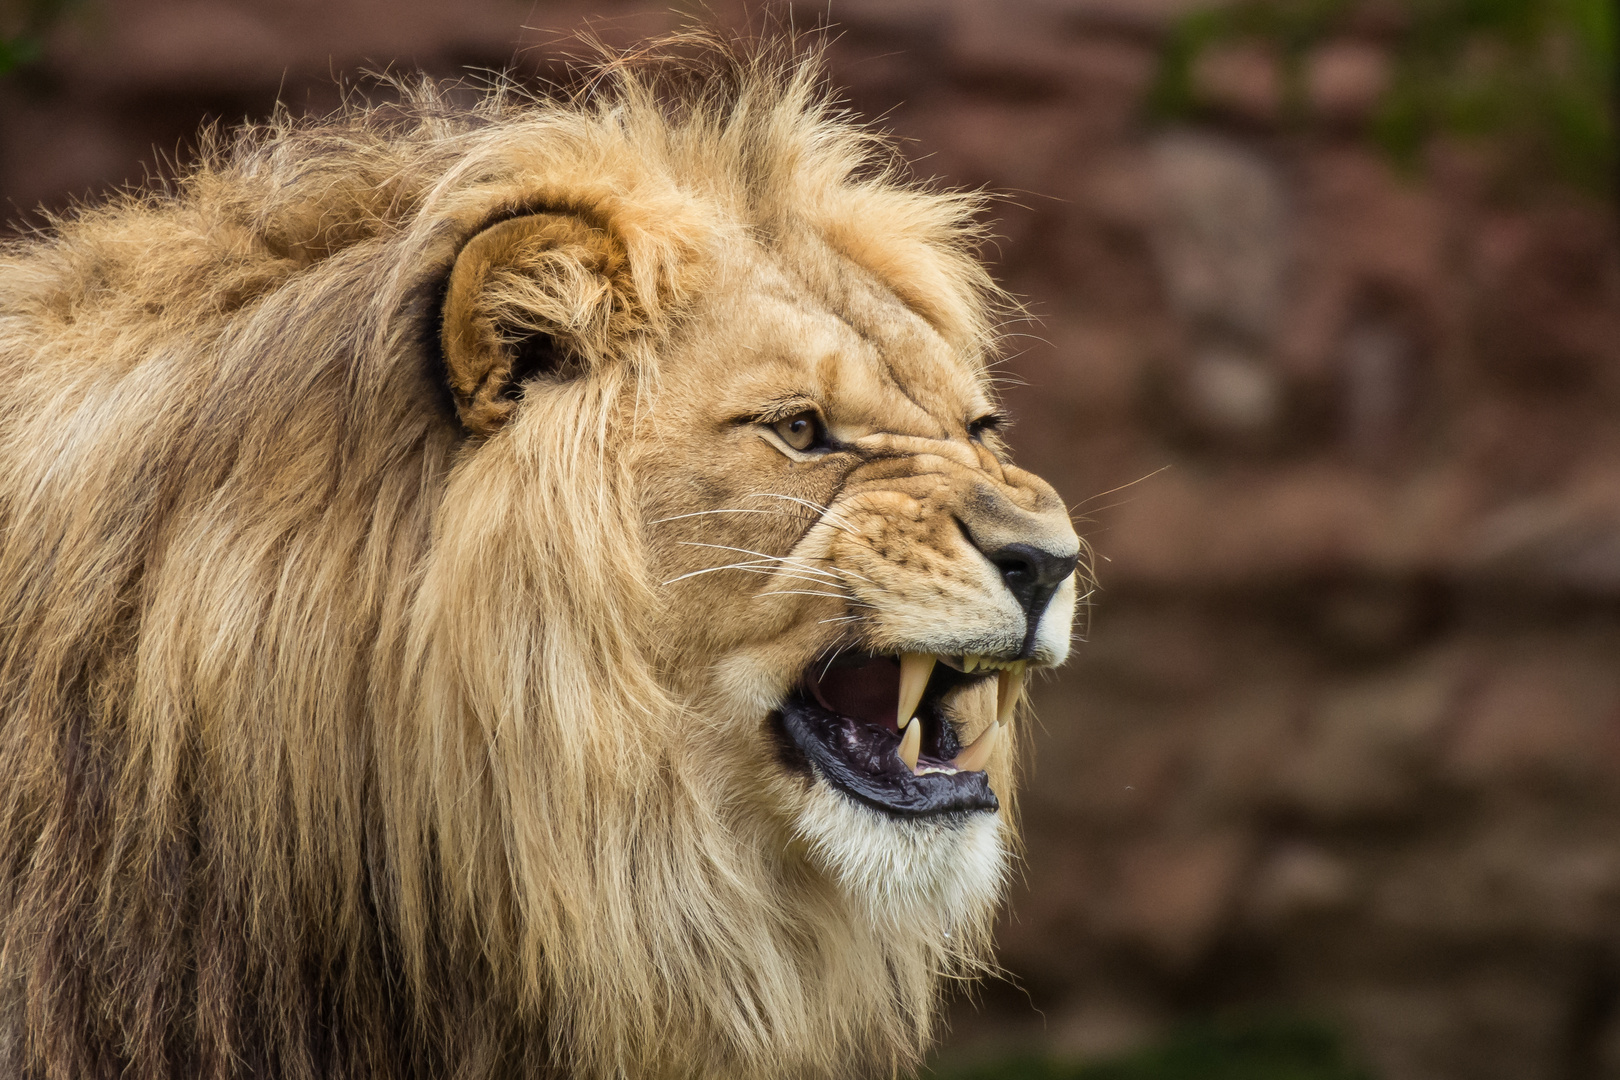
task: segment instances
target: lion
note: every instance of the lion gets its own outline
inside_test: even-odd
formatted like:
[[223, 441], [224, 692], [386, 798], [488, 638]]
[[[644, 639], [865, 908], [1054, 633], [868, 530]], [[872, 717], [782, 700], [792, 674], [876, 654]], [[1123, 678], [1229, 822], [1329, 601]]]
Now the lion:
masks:
[[481, 102], [423, 82], [392, 104], [352, 103], [325, 119], [277, 119], [212, 141], [179, 178], [58, 217], [0, 253], [0, 954], [0, 1072], [15, 1077], [890, 1077], [921, 1060], [948, 980], [982, 973], [1015, 837], [1011, 814], [1025, 675], [1064, 661], [1087, 568], [1064, 504], [1048, 484], [1010, 464], [989, 369], [1008, 302], [977, 259], [981, 197], [911, 180], [890, 144], [832, 104], [815, 50], [684, 40], [602, 60], [572, 93], [492, 87]]

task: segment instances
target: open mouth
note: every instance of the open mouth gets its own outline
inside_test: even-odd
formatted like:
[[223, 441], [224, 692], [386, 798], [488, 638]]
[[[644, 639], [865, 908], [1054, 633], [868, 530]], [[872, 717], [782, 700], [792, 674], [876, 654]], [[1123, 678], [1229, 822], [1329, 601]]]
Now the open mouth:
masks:
[[[857, 800], [894, 815], [914, 817], [956, 812], [997, 810], [1000, 804], [983, 770], [1010, 716], [1022, 685], [1024, 663], [971, 656], [938, 656], [916, 653], [893, 656], [855, 652], [812, 666], [775, 715], [790, 764], [813, 770], [831, 784]], [[964, 747], [950, 718], [951, 705], [965, 689], [991, 679], [997, 680], [997, 717], [971, 744]]]

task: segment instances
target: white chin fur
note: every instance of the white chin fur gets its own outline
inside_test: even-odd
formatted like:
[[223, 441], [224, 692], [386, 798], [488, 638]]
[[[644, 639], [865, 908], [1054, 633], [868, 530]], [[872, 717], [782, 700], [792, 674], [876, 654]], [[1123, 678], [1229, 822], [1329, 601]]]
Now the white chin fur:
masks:
[[998, 901], [1006, 877], [1007, 857], [1001, 838], [1001, 813], [973, 812], [920, 819], [895, 818], [855, 801], [818, 780], [796, 827], [818, 865], [865, 907], [870, 920], [879, 927], [897, 922], [919, 926], [926, 920], [939, 920], [945, 928], [974, 918]]

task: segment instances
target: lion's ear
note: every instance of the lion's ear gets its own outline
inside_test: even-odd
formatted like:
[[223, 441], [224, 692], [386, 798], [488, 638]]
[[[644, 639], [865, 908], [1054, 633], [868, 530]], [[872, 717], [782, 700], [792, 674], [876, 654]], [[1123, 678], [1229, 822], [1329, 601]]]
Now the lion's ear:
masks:
[[442, 312], [441, 342], [450, 389], [462, 424], [475, 435], [489, 435], [507, 421], [516, 405], [524, 382], [539, 377], [563, 379], [581, 374], [610, 351], [612, 342], [633, 320], [620, 287], [627, 271], [624, 250], [609, 234], [568, 213], [539, 213], [510, 218], [483, 229], [463, 246], [450, 272]]

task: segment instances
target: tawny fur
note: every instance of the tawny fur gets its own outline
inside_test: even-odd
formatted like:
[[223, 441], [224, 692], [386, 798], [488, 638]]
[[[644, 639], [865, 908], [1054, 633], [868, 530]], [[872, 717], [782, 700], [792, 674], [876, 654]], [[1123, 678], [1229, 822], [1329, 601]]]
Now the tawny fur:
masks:
[[[608, 62], [579, 96], [536, 101], [506, 89], [467, 109], [425, 86], [397, 107], [353, 107], [322, 121], [281, 120], [225, 139], [170, 188], [113, 199], [10, 244], [0, 258], [0, 853], [0, 1075], [26, 1077], [763, 1077], [889, 1075], [917, 1060], [932, 1027], [941, 979], [983, 963], [1002, 854], [977, 854], [974, 884], [895, 888], [889, 919], [884, 880], [845, 881], [833, 844], [815, 840], [832, 794], [785, 772], [772, 756], [763, 713], [807, 661], [881, 600], [788, 595], [815, 575], [684, 574], [729, 560], [701, 543], [776, 553], [849, 540], [756, 470], [715, 466], [700, 413], [714, 390], [698, 363], [737, 363], [753, 289], [784, 265], [828, 268], [818, 281], [854, 281], [954, 366], [935, 394], [989, 400], [983, 364], [997, 294], [972, 256], [974, 199], [905, 182], [884, 144], [825, 105], [813, 62], [698, 47], [696, 58]], [[928, 440], [939, 475], [990, 473], [1028, 513], [1059, 514], [998, 455], [918, 420], [893, 439]], [[512, 392], [513, 342], [539, 330], [566, 344], [568, 370]], [[1003, 820], [962, 843], [1003, 852], [1011, 831]], [[991, 766], [997, 790], [1010, 797], [1010, 749]], [[496, 243], [490, 226], [545, 214]], [[826, 282], [803, 294], [853, 311]]]

